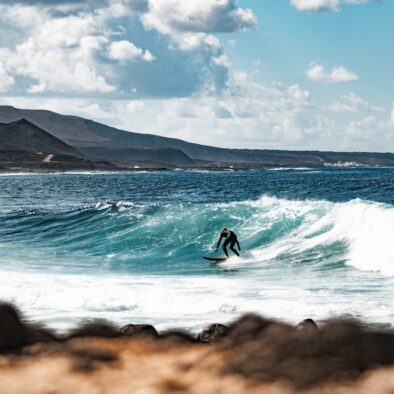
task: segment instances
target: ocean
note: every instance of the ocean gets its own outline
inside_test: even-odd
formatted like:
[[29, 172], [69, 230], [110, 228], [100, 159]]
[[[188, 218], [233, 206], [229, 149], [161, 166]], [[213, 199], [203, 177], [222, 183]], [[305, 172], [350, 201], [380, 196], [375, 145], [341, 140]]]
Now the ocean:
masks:
[[[320, 321], [336, 317], [354, 317], [372, 325], [390, 328], [394, 323], [394, 168], [357, 168], [285, 169], [257, 171], [175, 171], [120, 173], [6, 174], [0, 175], [0, 299], [13, 302], [23, 310], [26, 318], [61, 331], [86, 320], [105, 319], [120, 325], [130, 323], [150, 323], [161, 329], [180, 327], [196, 331], [210, 323], [225, 323], [248, 311], [295, 323], [308, 317]], [[220, 230], [224, 227], [230, 228], [238, 235], [242, 248], [241, 258], [234, 257], [223, 263], [215, 264], [203, 260], [202, 255], [213, 254]]]

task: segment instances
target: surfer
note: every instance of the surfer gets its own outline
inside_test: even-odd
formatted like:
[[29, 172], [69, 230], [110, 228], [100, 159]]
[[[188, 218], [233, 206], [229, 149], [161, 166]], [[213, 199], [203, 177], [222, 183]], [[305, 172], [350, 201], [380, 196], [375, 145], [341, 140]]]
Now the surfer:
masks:
[[[220, 245], [223, 238], [225, 239], [225, 240], [222, 247], [224, 252], [227, 257], [229, 257], [227, 249], [227, 246], [230, 245], [230, 250], [238, 256], [240, 251], [241, 251], [241, 248], [236, 235], [234, 232], [226, 228], [225, 228], [221, 231], [219, 240], [217, 244], [216, 251], [217, 251]], [[237, 245], [238, 249], [238, 253], [234, 248], [235, 245]]]

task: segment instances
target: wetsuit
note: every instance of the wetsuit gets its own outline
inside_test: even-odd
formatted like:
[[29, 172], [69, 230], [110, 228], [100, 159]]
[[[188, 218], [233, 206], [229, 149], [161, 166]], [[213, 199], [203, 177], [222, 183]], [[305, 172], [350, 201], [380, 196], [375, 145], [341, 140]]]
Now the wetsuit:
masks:
[[220, 234], [219, 242], [218, 240], [216, 251], [218, 249], [223, 238], [225, 238], [225, 240], [222, 247], [224, 252], [227, 257], [229, 257], [227, 249], [227, 246], [230, 245], [230, 250], [236, 254], [239, 257], [239, 253], [234, 249], [235, 244], [236, 244], [240, 252], [241, 249], [236, 234], [230, 230], [225, 229]]

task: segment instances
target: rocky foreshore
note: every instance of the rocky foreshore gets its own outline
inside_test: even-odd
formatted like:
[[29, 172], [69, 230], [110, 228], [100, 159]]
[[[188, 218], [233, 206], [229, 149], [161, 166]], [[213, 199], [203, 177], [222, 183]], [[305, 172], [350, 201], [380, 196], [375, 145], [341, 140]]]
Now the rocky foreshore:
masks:
[[25, 321], [13, 305], [2, 303], [0, 307], [0, 393], [90, 393], [278, 393], [394, 393], [394, 331], [371, 329], [358, 322], [347, 320], [332, 320], [319, 327], [312, 320], [308, 319], [295, 326], [253, 315], [244, 315], [229, 325], [214, 324], [196, 336], [180, 330], [159, 332], [151, 325], [131, 324], [121, 327], [101, 322], [86, 323], [62, 335]]

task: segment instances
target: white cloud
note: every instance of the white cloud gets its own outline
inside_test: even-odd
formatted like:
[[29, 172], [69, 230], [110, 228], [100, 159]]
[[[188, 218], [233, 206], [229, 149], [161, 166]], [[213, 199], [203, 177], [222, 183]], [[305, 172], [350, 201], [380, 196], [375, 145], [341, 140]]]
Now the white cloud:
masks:
[[394, 130], [394, 101], [392, 104], [391, 112], [390, 113], [389, 124]]
[[225, 31], [240, 31], [255, 26], [257, 20], [251, 11], [236, 6], [234, 0], [209, 0], [205, 2], [188, 2], [177, 0], [97, 0], [93, 2], [52, 0], [48, 2], [32, 0], [19, 0], [0, 4], [0, 23], [17, 26], [19, 41], [4, 41], [3, 53], [7, 52], [7, 57], [0, 56], [0, 60], [10, 79], [2, 84], [3, 90], [42, 94], [83, 96], [97, 94], [123, 97], [172, 97], [187, 96], [203, 90], [208, 91], [212, 94], [226, 88], [228, 80], [230, 61], [218, 38], [210, 33]]
[[234, 0], [214, 0], [194, 1], [172, 0], [149, 0], [149, 10], [141, 16], [141, 20], [146, 29], [153, 29], [163, 34], [170, 36], [173, 41], [178, 44], [180, 48], [187, 50], [195, 48], [202, 45], [213, 48], [218, 48], [220, 45], [218, 39], [211, 35], [211, 33], [232, 32], [242, 31], [253, 28], [257, 26], [257, 19], [251, 10], [237, 7]]
[[15, 81], [14, 77], [9, 74], [2, 63], [0, 58], [0, 93], [5, 92], [7, 92], [10, 88], [15, 82]]
[[394, 150], [394, 102], [391, 109], [391, 110], [382, 112], [382, 116], [378, 117], [378, 115], [368, 115], [358, 119], [354, 119], [345, 124], [344, 130], [345, 132], [343, 138], [345, 144], [353, 149], [368, 151], [377, 151], [386, 152]]
[[383, 0], [342, 0], [343, 3], [348, 4], [358, 4], [375, 3], [379, 3]]
[[290, 4], [298, 10], [301, 11], [313, 12], [330, 11], [339, 11], [341, 4], [355, 4], [376, 3], [381, 1], [379, 0], [290, 0]]
[[267, 86], [251, 82], [244, 73], [238, 73], [233, 79], [230, 91], [219, 96], [202, 96], [174, 99], [166, 101], [145, 101], [144, 110], [140, 110], [141, 101], [135, 109], [122, 102], [116, 102], [111, 110], [113, 114], [112, 124], [122, 128], [126, 127], [148, 133], [153, 131], [159, 134], [205, 144], [236, 148], [245, 147], [252, 148], [293, 149], [339, 149], [341, 141], [345, 145], [345, 139], [340, 134], [345, 125], [332, 115], [322, 116], [323, 111], [312, 102], [309, 92], [298, 85], [286, 85], [278, 83]]
[[[277, 148], [292, 144], [296, 145], [302, 141], [306, 133], [310, 133], [304, 122], [311, 116], [310, 111], [312, 107], [309, 93], [296, 85], [287, 86], [282, 84], [275, 84], [267, 86], [254, 83], [238, 73], [234, 78], [229, 92], [215, 97], [203, 95], [195, 97], [174, 99], [166, 102], [150, 102], [144, 107], [143, 117], [139, 109], [131, 112], [129, 107], [126, 111], [123, 103], [117, 103], [114, 111], [119, 126], [132, 123], [134, 129], [150, 132], [154, 129], [157, 133], [200, 143], [231, 147]], [[209, 129], [209, 133], [201, 132]], [[151, 122], [146, 122], [147, 117]]]
[[338, 10], [339, 0], [290, 0], [291, 5], [293, 5], [297, 10], [302, 11], [318, 12], [319, 11], [336, 11]]
[[315, 62], [311, 63], [306, 73], [307, 78], [312, 82], [321, 83], [329, 83], [329, 84], [346, 82], [355, 81], [359, 79], [358, 75], [342, 66], [335, 67], [329, 72], [325, 70], [324, 66]]
[[108, 55], [110, 59], [121, 61], [140, 60], [148, 61], [149, 62], [154, 60], [155, 58], [148, 49], [144, 51], [140, 48], [136, 47], [132, 42], [125, 40], [117, 41], [111, 43], [108, 50]]
[[196, 1], [190, 0], [186, 1], [182, 0], [149, 0], [149, 11], [143, 15], [142, 19], [145, 26], [155, 29], [163, 33], [170, 34], [174, 32], [191, 32], [200, 33], [233, 32], [252, 28], [256, 26], [257, 22], [256, 18], [251, 10], [240, 8], [236, 6], [234, 0], [212, 0]]
[[109, 7], [113, 7], [114, 10], [131, 9], [137, 11], [145, 11], [148, 6], [148, 0], [88, 0], [90, 1], [82, 0], [1, 0], [1, 3], [5, 5], [38, 6], [47, 10], [51, 11], [67, 13], [90, 9], [99, 9]]
[[[23, 26], [27, 31], [29, 35], [23, 42], [10, 49], [3, 48], [3, 54], [7, 52], [5, 56], [0, 54], [0, 59], [12, 73], [14, 78], [22, 77], [32, 81], [25, 90], [29, 93], [39, 93], [44, 91], [59, 92], [73, 91], [78, 92], [100, 92], [105, 93], [114, 91], [115, 87], [106, 80], [105, 76], [101, 75], [95, 63], [95, 55], [109, 41], [104, 33], [98, 26], [95, 17], [91, 15], [78, 16], [74, 15], [58, 18], [51, 18], [43, 10], [40, 14], [41, 23], [29, 27]], [[17, 7], [21, 14], [33, 12], [31, 7]], [[7, 17], [13, 17], [15, 9], [10, 8]]]
[[141, 16], [141, 20], [146, 29], [153, 29], [161, 33], [169, 36], [181, 49], [188, 50], [202, 46], [216, 50], [220, 47], [219, 40], [210, 33], [230, 33], [250, 29], [257, 26], [257, 21], [256, 17], [251, 10], [237, 7], [234, 0], [214, 0], [194, 1], [172, 0], [149, 0], [149, 10]]
[[342, 96], [340, 100], [333, 100], [332, 104], [327, 108], [331, 111], [339, 113], [343, 113], [347, 112], [351, 113], [355, 113], [364, 111], [369, 112], [384, 112], [383, 108], [369, 104], [366, 100], [359, 96], [354, 93], [350, 93]]
[[376, 119], [374, 116], [370, 115], [370, 116], [365, 117], [361, 120], [354, 120], [352, 121], [346, 126], [345, 130], [348, 137], [352, 137], [356, 136], [358, 138], [367, 138], [369, 135], [369, 130], [373, 127], [374, 127], [376, 123]]

